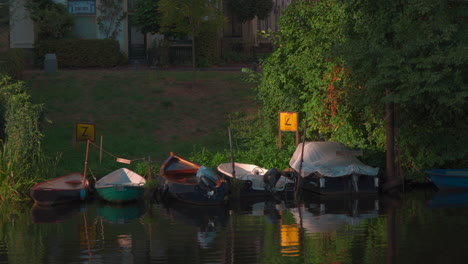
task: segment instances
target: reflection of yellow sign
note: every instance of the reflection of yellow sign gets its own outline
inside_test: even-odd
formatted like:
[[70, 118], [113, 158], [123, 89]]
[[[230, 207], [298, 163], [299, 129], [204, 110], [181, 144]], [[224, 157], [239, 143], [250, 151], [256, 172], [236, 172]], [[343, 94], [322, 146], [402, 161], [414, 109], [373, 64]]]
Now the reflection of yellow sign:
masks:
[[89, 139], [91, 141], [95, 142], [95, 125], [93, 124], [76, 124], [76, 141], [85, 141]]
[[299, 236], [299, 229], [297, 225], [281, 225], [281, 245], [282, 247], [281, 252], [283, 256], [299, 256], [299, 247], [300, 243]]
[[280, 130], [283, 131], [297, 131], [298, 129], [298, 113], [296, 112], [280, 112]]

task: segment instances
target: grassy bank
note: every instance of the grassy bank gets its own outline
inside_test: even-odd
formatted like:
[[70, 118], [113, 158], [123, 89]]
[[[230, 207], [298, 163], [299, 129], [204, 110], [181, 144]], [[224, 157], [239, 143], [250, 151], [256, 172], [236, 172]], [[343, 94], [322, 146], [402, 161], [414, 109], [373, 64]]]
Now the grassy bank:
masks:
[[[57, 175], [83, 170], [85, 154], [85, 142], [75, 142], [75, 127], [77, 123], [87, 123], [94, 124], [96, 128], [96, 144], [99, 145], [102, 136], [104, 150], [101, 164], [99, 148], [91, 147], [88, 165], [93, 173], [99, 177], [117, 168], [125, 166], [132, 169], [139, 160], [150, 157], [157, 164], [161, 164], [171, 151], [185, 158], [193, 151], [194, 146], [202, 146], [212, 151], [229, 148], [227, 128], [231, 115], [246, 112], [254, 112], [257, 108], [252, 85], [242, 80], [242, 72], [197, 72], [197, 82], [192, 86], [192, 72], [146, 71], [85, 71], [81, 70], [60, 72], [55, 74], [48, 74], [40, 72], [26, 72], [24, 77], [34, 102], [44, 104], [46, 118], [51, 121], [45, 125], [43, 147], [48, 155], [61, 155], [57, 170]], [[133, 160], [132, 164], [128, 165], [115, 162], [116, 157]]]

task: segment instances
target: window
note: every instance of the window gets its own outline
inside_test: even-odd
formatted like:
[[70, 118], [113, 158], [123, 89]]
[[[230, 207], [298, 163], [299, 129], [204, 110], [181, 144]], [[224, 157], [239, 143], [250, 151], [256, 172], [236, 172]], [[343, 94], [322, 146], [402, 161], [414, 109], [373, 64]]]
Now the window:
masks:
[[69, 13], [76, 15], [93, 15], [96, 13], [95, 0], [68, 0], [68, 9]]

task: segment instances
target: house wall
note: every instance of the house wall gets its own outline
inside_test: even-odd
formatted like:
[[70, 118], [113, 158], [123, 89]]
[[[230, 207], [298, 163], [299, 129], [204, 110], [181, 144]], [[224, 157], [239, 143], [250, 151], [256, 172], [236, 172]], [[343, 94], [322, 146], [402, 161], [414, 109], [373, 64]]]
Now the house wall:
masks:
[[[102, 39], [106, 37], [106, 34], [100, 30], [97, 21], [97, 19], [101, 14], [98, 8], [101, 4], [101, 0], [54, 0], [55, 2], [59, 2], [64, 4], [68, 6], [69, 12], [73, 14], [74, 18], [74, 25], [72, 31], [72, 35], [75, 37], [87, 39]], [[128, 52], [128, 31], [127, 24], [128, 22], [127, 17], [121, 22], [119, 29], [120, 31], [115, 39], [119, 42], [121, 51], [127, 54]], [[126, 12], [127, 10], [127, 0], [121, 0], [123, 11]], [[86, 8], [91, 8], [90, 12], [86, 12], [80, 13], [80, 9], [82, 6]], [[87, 2], [94, 2], [95, 5], [83, 4]], [[79, 4], [81, 1], [83, 5]]]
[[[228, 14], [228, 22], [225, 26], [223, 31], [224, 35], [224, 42], [233, 41], [242, 42], [244, 51], [249, 51], [253, 49], [259, 50], [266, 49], [271, 49], [271, 41], [262, 37], [258, 34], [258, 31], [278, 31], [278, 22], [282, 12], [291, 4], [292, 0], [273, 0], [274, 4], [273, 10], [271, 12], [268, 17], [262, 20], [255, 18], [243, 24], [238, 22]], [[227, 43], [223, 43], [223, 48], [229, 48]]]
[[[35, 40], [34, 23], [29, 17], [29, 13], [24, 6], [26, 0], [15, 0], [10, 7], [10, 48], [25, 48], [30, 49], [34, 47]], [[87, 39], [104, 38], [105, 34], [100, 31], [96, 20], [99, 15], [97, 8], [100, 4], [100, 0], [81, 0], [82, 3], [77, 5], [78, 9], [83, 8], [94, 7], [94, 13], [74, 13], [74, 26], [72, 30], [71, 35], [75, 37]], [[119, 41], [122, 52], [128, 53], [128, 30], [127, 26], [128, 20], [126, 17], [120, 25], [120, 31], [116, 39]], [[81, 2], [77, 0], [54, 0], [54, 2], [64, 4], [70, 12], [71, 8], [68, 2]], [[127, 10], [127, 0], [121, 0], [125, 13]], [[84, 4], [87, 2], [95, 2], [94, 6], [92, 5]]]
[[29, 13], [24, 6], [25, 0], [16, 0], [11, 3], [10, 9], [10, 48], [23, 48], [30, 49], [34, 47], [34, 41], [35, 37], [34, 28], [34, 24], [30, 17], [29, 18]]

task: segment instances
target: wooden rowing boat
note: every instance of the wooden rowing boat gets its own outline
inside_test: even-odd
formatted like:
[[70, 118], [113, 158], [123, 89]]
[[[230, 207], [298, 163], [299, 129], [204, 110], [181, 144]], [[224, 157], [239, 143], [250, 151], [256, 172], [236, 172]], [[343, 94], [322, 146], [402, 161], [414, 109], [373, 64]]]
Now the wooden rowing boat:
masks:
[[160, 168], [160, 175], [163, 180], [163, 184], [160, 190], [161, 199], [172, 198], [182, 202], [200, 205], [218, 205], [223, 204], [226, 202], [228, 191], [228, 184], [224, 179], [217, 175], [210, 169], [177, 156], [171, 153]]
[[121, 168], [104, 176], [95, 183], [95, 188], [99, 195], [106, 201], [119, 203], [133, 201], [140, 199], [143, 195], [145, 190], [145, 186], [146, 180], [140, 175], [126, 168]]
[[35, 203], [43, 205], [50, 205], [85, 200], [88, 192], [89, 186], [89, 182], [84, 176], [84, 175], [78, 172], [74, 172], [69, 174], [46, 181], [37, 183], [32, 187], [30, 189], [30, 195], [35, 202]]

